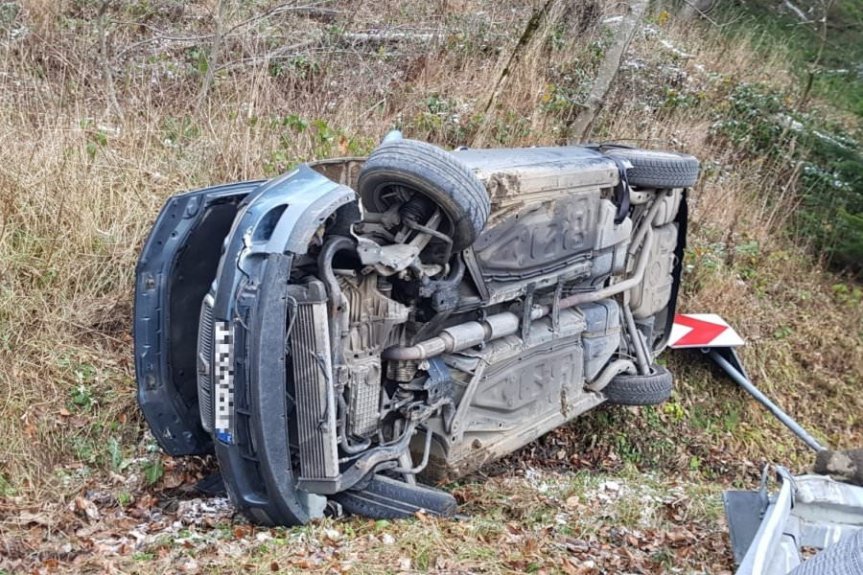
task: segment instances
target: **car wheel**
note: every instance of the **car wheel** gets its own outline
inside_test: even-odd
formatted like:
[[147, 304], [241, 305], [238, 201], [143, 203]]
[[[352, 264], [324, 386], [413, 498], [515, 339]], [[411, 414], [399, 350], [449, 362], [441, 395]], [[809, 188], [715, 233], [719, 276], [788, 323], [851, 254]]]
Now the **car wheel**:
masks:
[[370, 155], [359, 175], [357, 188], [365, 208], [377, 212], [385, 212], [397, 202], [406, 203], [417, 193], [428, 199], [444, 213], [444, 221], [439, 229], [451, 239], [453, 252], [469, 247], [483, 229], [490, 212], [490, 203], [485, 186], [470, 169], [445, 150], [424, 142], [402, 139], [385, 142]]
[[603, 147], [602, 151], [605, 155], [629, 161], [633, 165], [627, 172], [628, 181], [630, 185], [638, 187], [663, 189], [676, 188], [688, 188], [697, 184], [700, 168], [699, 162], [694, 156], [672, 152], [644, 150], [624, 147]]
[[673, 385], [673, 379], [671, 373], [663, 366], [655, 364], [651, 367], [651, 373], [646, 375], [632, 375], [622, 374], [613, 378], [603, 391], [609, 402], [614, 404], [634, 406], [647, 405], [655, 405], [668, 400], [671, 396]]

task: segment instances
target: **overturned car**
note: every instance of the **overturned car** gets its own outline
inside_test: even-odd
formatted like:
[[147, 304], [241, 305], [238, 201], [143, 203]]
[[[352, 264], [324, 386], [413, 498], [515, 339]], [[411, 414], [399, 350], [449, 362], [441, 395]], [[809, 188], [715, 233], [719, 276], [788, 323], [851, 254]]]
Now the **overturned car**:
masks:
[[316, 161], [271, 180], [236, 183], [170, 197], [154, 225], [137, 267], [134, 333], [139, 404], [160, 446], [173, 456], [215, 453], [230, 499], [254, 521], [265, 524], [300, 524], [335, 508], [374, 517], [399, 517], [421, 508], [439, 514], [452, 513], [456, 503], [449, 494], [424, 485], [459, 477], [524, 445], [605, 401], [631, 405], [657, 404], [671, 396], [672, 375], [655, 361], [669, 335], [679, 286], [687, 220], [686, 192], [698, 179], [699, 163], [691, 156], [613, 146], [445, 150], [392, 133], [369, 157]]

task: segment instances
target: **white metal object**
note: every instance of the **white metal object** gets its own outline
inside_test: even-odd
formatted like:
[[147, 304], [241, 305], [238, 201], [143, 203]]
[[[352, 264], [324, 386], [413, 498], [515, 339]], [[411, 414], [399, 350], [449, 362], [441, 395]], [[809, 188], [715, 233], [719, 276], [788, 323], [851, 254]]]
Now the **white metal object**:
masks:
[[863, 527], [863, 488], [838, 482], [828, 477], [817, 475], [791, 476], [780, 468], [781, 487], [778, 493], [772, 497], [763, 512], [763, 518], [737, 570], [735, 575], [783, 575], [810, 561], [817, 559], [818, 554], [808, 560], [800, 551], [804, 547], [817, 549], [822, 552], [834, 545], [852, 544], [849, 549], [844, 549], [843, 554], [863, 554], [863, 550], [856, 547], [858, 539], [849, 542]]

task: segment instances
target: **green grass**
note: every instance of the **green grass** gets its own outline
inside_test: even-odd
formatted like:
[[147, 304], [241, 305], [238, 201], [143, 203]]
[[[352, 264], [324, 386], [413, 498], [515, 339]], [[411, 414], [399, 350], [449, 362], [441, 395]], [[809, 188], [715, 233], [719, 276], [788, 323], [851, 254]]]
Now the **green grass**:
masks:
[[790, 13], [777, 10], [777, 3], [766, 0], [755, 0], [739, 3], [720, 3], [719, 20], [733, 21], [734, 25], [725, 28], [730, 35], [757, 33], [762, 37], [760, 50], [769, 51], [778, 45], [788, 49], [791, 60], [789, 68], [797, 71], [799, 80], [805, 87], [811, 71], [814, 75], [812, 94], [825, 99], [863, 118], [863, 79], [858, 69], [863, 62], [863, 0], [836, 0], [827, 14], [827, 29], [826, 42], [822, 42], [822, 31], [820, 20], [823, 16], [820, 3], [816, 0], [795, 0], [795, 4], [804, 9], [814, 7], [813, 18], [816, 22], [806, 24]]

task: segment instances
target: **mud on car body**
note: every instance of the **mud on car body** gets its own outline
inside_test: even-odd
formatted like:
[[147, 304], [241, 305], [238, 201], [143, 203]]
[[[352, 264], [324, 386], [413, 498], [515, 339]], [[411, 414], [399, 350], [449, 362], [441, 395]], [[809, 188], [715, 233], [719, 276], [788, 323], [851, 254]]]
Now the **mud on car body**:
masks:
[[421, 508], [444, 515], [455, 510], [454, 498], [425, 484], [457, 477], [510, 452], [605, 401], [634, 405], [659, 403], [671, 394], [672, 377], [655, 359], [665, 346], [677, 298], [687, 217], [686, 192], [698, 179], [698, 161], [690, 156], [620, 147], [567, 147], [447, 151], [392, 134], [368, 157], [310, 162], [274, 180], [234, 184], [181, 194], [168, 200], [144, 248], [137, 271], [135, 349], [140, 405], [161, 447], [171, 455], [214, 453], [232, 501], [253, 520], [266, 524], [300, 524], [335, 507], [373, 517], [399, 517]]

